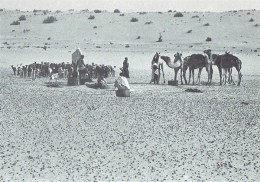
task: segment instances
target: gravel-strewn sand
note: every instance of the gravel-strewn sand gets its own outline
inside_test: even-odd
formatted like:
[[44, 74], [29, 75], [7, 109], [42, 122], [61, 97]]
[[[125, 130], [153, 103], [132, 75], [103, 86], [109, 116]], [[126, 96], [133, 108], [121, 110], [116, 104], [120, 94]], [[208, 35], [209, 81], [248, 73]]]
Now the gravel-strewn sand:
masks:
[[[45, 16], [41, 14], [35, 15], [31, 13], [3, 11], [0, 15], [0, 39], [1, 43], [0, 56], [0, 181], [145, 181], [260, 181], [260, 104], [259, 91], [260, 87], [259, 56], [259, 28], [252, 25], [259, 23], [260, 11], [247, 11], [215, 13], [184, 13], [184, 18], [173, 18], [173, 13], [126, 14], [120, 18], [118, 14], [108, 13], [95, 14], [96, 18], [93, 22], [87, 19], [90, 13], [66, 12], [55, 15], [58, 21], [53, 24], [43, 25], [42, 21]], [[130, 71], [131, 98], [116, 98], [114, 90], [96, 90], [83, 86], [66, 86], [66, 80], [61, 80], [63, 88], [54, 88], [46, 87], [47, 79], [43, 78], [33, 81], [29, 79], [21, 79], [12, 75], [11, 64], [28, 63], [46, 61], [54, 62], [71, 61], [71, 52], [81, 46], [87, 63], [94, 62], [121, 66], [125, 56], [129, 57]], [[162, 55], [172, 56], [177, 50], [187, 56], [192, 53], [201, 53], [204, 48], [211, 48], [214, 53], [223, 53], [228, 49], [242, 60], [242, 81], [239, 87], [234, 85], [218, 86], [219, 79], [216, 67], [214, 67], [213, 86], [195, 85], [183, 85], [176, 86], [147, 84], [150, 80], [150, 63], [155, 51], [160, 51]], [[28, 15], [27, 20], [19, 26], [9, 26], [11, 22], [18, 18], [22, 14]], [[173, 78], [173, 71], [164, 65], [166, 82]], [[184, 92], [189, 88], [196, 88], [204, 92], [200, 93]], [[130, 18], [135, 16], [140, 19], [136, 24], [130, 23]], [[155, 43], [160, 32], [163, 36], [163, 43]], [[46, 51], [36, 46], [44, 46], [45, 42], [49, 44]], [[206, 81], [206, 73], [203, 69], [201, 81]], [[213, 38], [213, 42], [205, 42], [207, 35]], [[233, 69], [234, 80], [237, 81], [237, 72]], [[198, 14], [202, 21], [191, 17]], [[253, 23], [247, 22], [251, 17], [255, 18]], [[71, 27], [74, 22], [78, 32]], [[144, 25], [149, 21], [153, 21], [152, 25]], [[186, 33], [189, 29], [193, 30], [191, 34]], [[140, 40], [135, 39], [138, 35], [142, 36]], [[24, 34], [23, 29], [31, 29]], [[208, 22], [211, 26], [203, 27]], [[109, 83], [114, 81], [110, 78]], [[129, 44], [129, 48], [124, 47]]]
[[[114, 90], [94, 90], [85, 86], [54, 88], [49, 88], [44, 85], [44, 79], [34, 81], [17, 79], [10, 75], [7, 82], [1, 82], [1, 146], [0, 175], [2, 180], [18, 181], [22, 180], [29, 181], [88, 181], [92, 180], [105, 181], [111, 180], [116, 181], [128, 180], [135, 181], [173, 180], [204, 181], [256, 181], [260, 178], [259, 171], [260, 157], [259, 130], [260, 126], [259, 119], [260, 107], [258, 90], [260, 82], [258, 77], [245, 77], [241, 86], [180, 86], [176, 87], [165, 85], [131, 84], [133, 91], [130, 98], [116, 98]], [[190, 93], [183, 91], [188, 88], [198, 88], [204, 93]]]

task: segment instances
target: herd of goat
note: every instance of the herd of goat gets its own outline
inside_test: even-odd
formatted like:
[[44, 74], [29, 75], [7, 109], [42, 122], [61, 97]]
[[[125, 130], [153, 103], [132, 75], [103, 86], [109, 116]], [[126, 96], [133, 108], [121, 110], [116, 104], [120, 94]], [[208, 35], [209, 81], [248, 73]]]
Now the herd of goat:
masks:
[[[191, 76], [193, 80], [192, 84], [194, 84], [194, 70], [199, 68], [197, 82], [200, 83], [200, 79], [201, 73], [203, 68], [206, 68], [208, 79], [207, 84], [210, 85], [212, 80], [213, 71], [212, 66], [216, 65], [219, 71], [220, 81], [220, 86], [222, 83], [226, 84], [226, 82], [235, 84], [232, 77], [232, 69], [234, 66], [238, 73], [238, 81], [237, 85], [240, 85], [242, 76], [241, 69], [242, 63], [240, 59], [233, 55], [228, 52], [220, 55], [216, 54], [212, 54], [210, 49], [203, 51], [203, 54], [193, 54], [182, 59], [182, 54], [178, 53], [174, 54], [173, 62], [169, 56], [160, 56], [160, 53], [156, 52], [152, 60], [152, 66], [155, 62], [159, 65], [159, 69], [163, 71], [163, 64], [159, 60], [160, 57], [167, 65], [169, 67], [173, 69], [175, 74], [174, 79], [176, 82], [178, 71], [180, 70], [181, 85], [184, 79], [185, 84], [190, 84]], [[73, 73], [77, 72], [77, 65], [70, 64], [60, 63], [59, 64], [46, 62], [39, 63], [35, 63], [28, 65], [23, 65], [11, 66], [13, 70], [14, 75], [18, 75], [22, 78], [30, 78], [34, 79], [42, 77], [50, 77], [57, 72], [59, 78], [67, 78], [71, 76], [74, 76]], [[87, 77], [86, 79], [92, 80], [101, 76], [105, 78], [110, 77], [115, 77], [115, 66], [107, 65], [98, 65], [93, 63], [91, 64], [86, 64], [84, 70], [82, 71]], [[186, 77], [186, 72], [189, 68], [189, 78], [188, 83]]]
[[[70, 63], [65, 64], [64, 62], [60, 63], [51, 63], [47, 62], [37, 63], [35, 61], [35, 63], [27, 65], [19, 65], [15, 66], [11, 65], [13, 72], [13, 74], [21, 77], [22, 78], [30, 78], [34, 79], [42, 77], [50, 77], [50, 79], [53, 74], [58, 74], [58, 78], [63, 78], [65, 79], [69, 77], [75, 76], [74, 73], [78, 71], [77, 69], [77, 65], [69, 64]], [[88, 77], [87, 79], [91, 80], [97, 78], [98, 76], [102, 76], [106, 78], [110, 76], [115, 76], [115, 67], [114, 67], [110, 65], [100, 65], [92, 63], [93, 64], [86, 64], [83, 70], [81, 71]]]

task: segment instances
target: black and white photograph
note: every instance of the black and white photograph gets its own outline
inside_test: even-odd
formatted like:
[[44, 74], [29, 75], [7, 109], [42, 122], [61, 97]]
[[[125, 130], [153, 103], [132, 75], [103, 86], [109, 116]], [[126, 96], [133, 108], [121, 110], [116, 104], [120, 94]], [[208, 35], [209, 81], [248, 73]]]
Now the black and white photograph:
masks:
[[180, 182], [260, 182], [260, 0], [254, 0], [25, 0], [0, 0], [0, 182], [124, 182], [152, 182], [157, 181]]

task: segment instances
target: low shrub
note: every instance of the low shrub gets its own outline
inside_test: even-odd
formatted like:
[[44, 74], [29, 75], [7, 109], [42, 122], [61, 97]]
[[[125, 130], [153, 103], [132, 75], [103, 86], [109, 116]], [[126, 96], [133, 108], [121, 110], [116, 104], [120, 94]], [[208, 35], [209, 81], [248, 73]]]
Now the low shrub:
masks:
[[25, 21], [26, 19], [25, 15], [22, 15], [19, 17], [19, 21]]
[[191, 33], [192, 31], [193, 30], [188, 30], [187, 33]]
[[10, 25], [20, 25], [20, 23], [17, 19], [17, 21], [13, 21]]
[[209, 26], [211, 24], [207, 23], [202, 26]]
[[120, 10], [119, 9], [115, 9], [114, 12], [115, 13], [120, 13]]
[[54, 17], [52, 16], [50, 16], [48, 17], [45, 19], [44, 19], [43, 23], [45, 24], [49, 23], [53, 23], [58, 20]]
[[95, 17], [94, 15], [90, 15], [88, 19], [92, 20], [96, 18]]
[[252, 18], [248, 21], [250, 22], [254, 22], [254, 19]]
[[124, 16], [123, 12], [122, 14], [118, 15], [120, 16]]
[[183, 14], [180, 12], [178, 12], [174, 14], [174, 17], [183, 17]]
[[207, 37], [206, 41], [209, 41], [207, 42], [212, 41], [212, 38], [208, 37]]
[[146, 24], [152, 24], [154, 22], [150, 21], [148, 22], [144, 23]]
[[132, 22], [138, 22], [138, 19], [137, 18], [133, 18], [129, 21]]
[[199, 18], [199, 16], [198, 15], [194, 15], [194, 16], [191, 17], [193, 18]]
[[101, 13], [103, 11], [99, 10], [94, 10], [94, 13]]

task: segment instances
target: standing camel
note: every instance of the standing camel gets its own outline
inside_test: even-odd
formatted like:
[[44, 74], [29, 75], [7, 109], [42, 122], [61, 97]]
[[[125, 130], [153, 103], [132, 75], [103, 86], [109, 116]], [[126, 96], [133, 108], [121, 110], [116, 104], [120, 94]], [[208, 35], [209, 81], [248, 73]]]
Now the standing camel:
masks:
[[176, 81], [178, 72], [180, 69], [181, 84], [183, 84], [182, 77], [182, 69], [183, 65], [182, 60], [182, 54], [181, 54], [177, 52], [174, 56], [174, 61], [172, 62], [170, 58], [171, 57], [165, 56], [161, 56], [161, 59], [164, 60], [168, 67], [172, 68], [172, 70], [173, 68], [175, 73], [174, 80], [175, 81]]
[[152, 77], [150, 82], [151, 84], [154, 80], [154, 74], [153, 67], [154, 63], [158, 64], [159, 74], [159, 81], [160, 79], [161, 73], [161, 69], [162, 71], [164, 82], [165, 83], [164, 73], [163, 66], [163, 62], [161, 62], [159, 61], [160, 55], [160, 53], [156, 52], [152, 60], [151, 65], [152, 73]]
[[[222, 68], [222, 71], [225, 72], [221, 75], [223, 75], [222, 78], [222, 84], [223, 82], [225, 86], [227, 81], [227, 76], [228, 78], [228, 83], [231, 84], [235, 84], [233, 80], [232, 73], [232, 68]], [[212, 54], [212, 62], [214, 66], [215, 64], [215, 60], [219, 57], [217, 56], [221, 56], [218, 54]], [[228, 73], [228, 76], [227, 75]]]
[[205, 67], [208, 74], [208, 80], [207, 84], [210, 85], [211, 83], [213, 71], [212, 66], [212, 61], [211, 63], [212, 58], [211, 51], [210, 49], [203, 52], [205, 53], [204, 55], [200, 54], [193, 54], [190, 56], [184, 58], [183, 67], [183, 75], [185, 83], [186, 84], [187, 84], [186, 75], [186, 71], [189, 67], [190, 76], [189, 74], [189, 80], [188, 85], [190, 82], [191, 75], [192, 75], [193, 81], [193, 86], [194, 84], [194, 71], [195, 69], [199, 69], [197, 81], [198, 84], [200, 84], [201, 70]]
[[213, 64], [217, 66], [219, 71], [220, 81], [220, 85], [222, 85], [222, 69], [226, 70], [225, 71], [225, 73], [227, 69], [228, 71], [232, 69], [232, 67], [235, 67], [238, 73], [238, 82], [237, 86], [239, 86], [241, 82], [242, 74], [241, 75], [242, 61], [240, 59], [235, 56], [231, 54], [226, 52], [225, 54], [221, 55], [214, 56], [215, 59], [213, 59]]

